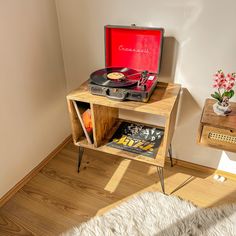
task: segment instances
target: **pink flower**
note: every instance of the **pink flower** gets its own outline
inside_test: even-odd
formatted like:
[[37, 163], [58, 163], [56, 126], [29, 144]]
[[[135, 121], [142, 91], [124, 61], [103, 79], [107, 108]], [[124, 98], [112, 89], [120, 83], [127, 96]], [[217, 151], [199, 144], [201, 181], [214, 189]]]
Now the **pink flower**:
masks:
[[218, 88], [223, 88], [223, 86], [226, 80], [225, 78], [216, 78], [218, 79], [214, 79], [214, 82], [213, 87]]
[[228, 76], [226, 80], [223, 84], [223, 88], [227, 91], [230, 91], [233, 87], [235, 83], [235, 79], [233, 79], [229, 77]]
[[215, 75], [214, 73], [214, 78], [217, 79], [224, 78], [224, 73], [222, 71], [218, 71]]
[[212, 76], [214, 77], [213, 87], [217, 89], [218, 91], [211, 95], [214, 99], [218, 100], [218, 102], [223, 103], [224, 98], [227, 98], [228, 100], [235, 94], [232, 92], [230, 92], [233, 88], [236, 82], [236, 73], [229, 73], [226, 75], [224, 74], [222, 70], [220, 70]]
[[228, 73], [225, 77], [225, 75], [222, 70], [217, 71], [213, 76], [214, 76], [214, 80], [213, 87], [219, 89], [224, 89], [225, 91], [229, 91], [234, 87], [236, 80], [236, 73]]
[[225, 77], [224, 73], [221, 73], [220, 76], [220, 78], [225, 78]]
[[226, 91], [230, 91], [231, 90], [233, 86], [228, 86], [227, 88], [226, 86]]

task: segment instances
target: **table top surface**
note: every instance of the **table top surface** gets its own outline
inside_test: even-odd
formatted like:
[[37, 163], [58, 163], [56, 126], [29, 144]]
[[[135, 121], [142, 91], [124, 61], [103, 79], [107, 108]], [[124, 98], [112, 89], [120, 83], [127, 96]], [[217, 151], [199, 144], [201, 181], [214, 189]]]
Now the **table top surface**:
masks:
[[220, 116], [214, 113], [213, 108], [213, 104], [216, 103], [216, 100], [212, 99], [206, 99], [204, 108], [201, 120], [201, 123], [210, 125], [216, 127], [221, 128], [225, 128], [229, 129], [236, 130], [236, 103], [232, 102], [230, 103], [232, 111], [231, 113], [230, 113], [226, 116]]
[[171, 114], [172, 110], [180, 92], [181, 88], [179, 84], [170, 83], [158, 82], [156, 87], [153, 93], [148, 102], [124, 101], [115, 101], [107, 98], [103, 96], [99, 96], [91, 94], [88, 88], [88, 81], [86, 81], [77, 89], [68, 94], [67, 99], [72, 100], [107, 106], [123, 109], [131, 110], [141, 112], [152, 114], [169, 117]]

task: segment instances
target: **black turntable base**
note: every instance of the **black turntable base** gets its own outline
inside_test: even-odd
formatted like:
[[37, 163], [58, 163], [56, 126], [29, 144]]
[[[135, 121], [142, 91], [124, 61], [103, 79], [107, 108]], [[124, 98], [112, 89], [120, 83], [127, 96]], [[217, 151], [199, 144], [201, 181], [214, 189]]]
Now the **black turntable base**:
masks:
[[120, 101], [129, 100], [147, 102], [155, 88], [157, 83], [157, 78], [156, 74], [152, 73], [148, 73], [148, 71], [139, 72], [133, 69], [120, 67], [114, 67], [110, 68], [107, 68], [95, 71], [90, 76], [89, 86], [91, 94], [105, 96], [111, 99]]

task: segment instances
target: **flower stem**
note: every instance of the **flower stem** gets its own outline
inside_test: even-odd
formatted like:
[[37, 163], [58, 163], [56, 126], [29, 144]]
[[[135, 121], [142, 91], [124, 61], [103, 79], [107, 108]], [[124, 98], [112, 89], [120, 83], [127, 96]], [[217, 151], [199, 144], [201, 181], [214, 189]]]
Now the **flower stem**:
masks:
[[220, 90], [220, 88], [218, 88], [218, 91], [221, 98], [222, 96]]

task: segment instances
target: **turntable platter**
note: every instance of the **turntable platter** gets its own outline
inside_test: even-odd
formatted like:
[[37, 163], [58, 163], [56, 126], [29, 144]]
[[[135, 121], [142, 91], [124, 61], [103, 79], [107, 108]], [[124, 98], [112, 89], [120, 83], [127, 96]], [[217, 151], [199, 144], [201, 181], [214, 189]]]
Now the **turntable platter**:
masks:
[[90, 78], [95, 84], [107, 87], [128, 87], [136, 84], [140, 78], [140, 72], [137, 71], [133, 69], [120, 67], [113, 67], [111, 68], [106, 68], [98, 70], [94, 72], [90, 75]]

